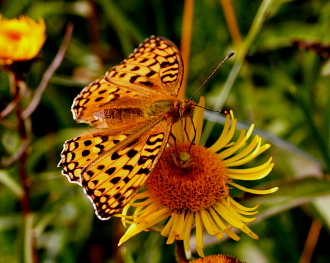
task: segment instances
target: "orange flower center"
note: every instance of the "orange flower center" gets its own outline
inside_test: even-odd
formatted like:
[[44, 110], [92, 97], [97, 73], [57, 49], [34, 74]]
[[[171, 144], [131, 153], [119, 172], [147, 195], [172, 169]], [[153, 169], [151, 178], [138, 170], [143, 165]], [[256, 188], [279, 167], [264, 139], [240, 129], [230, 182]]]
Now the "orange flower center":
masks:
[[164, 152], [159, 162], [147, 182], [147, 186], [150, 190], [155, 199], [159, 200], [162, 205], [166, 206], [172, 210], [179, 211], [198, 211], [209, 207], [216, 203], [219, 199], [229, 196], [229, 189], [227, 184], [228, 178], [225, 166], [217, 154], [200, 145], [193, 145], [189, 152], [190, 142], [177, 144], [177, 150], [173, 147], [168, 147]]

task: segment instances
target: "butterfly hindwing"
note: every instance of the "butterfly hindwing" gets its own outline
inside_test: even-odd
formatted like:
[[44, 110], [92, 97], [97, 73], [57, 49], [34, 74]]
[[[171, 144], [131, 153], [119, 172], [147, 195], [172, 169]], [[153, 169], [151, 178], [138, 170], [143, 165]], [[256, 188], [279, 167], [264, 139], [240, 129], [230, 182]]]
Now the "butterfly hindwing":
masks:
[[63, 166], [62, 173], [67, 176], [68, 180], [73, 183], [81, 184], [81, 176], [82, 170], [94, 160], [96, 159], [105, 152], [114, 147], [122, 141], [126, 139], [127, 135], [122, 134], [114, 136], [110, 136], [105, 134], [96, 134], [90, 133], [69, 140], [65, 142], [63, 150], [61, 154], [61, 160], [58, 166]]
[[146, 132], [132, 139], [131, 137], [121, 142], [115, 147], [105, 153], [94, 161], [84, 169], [81, 175], [82, 184], [87, 194], [91, 198], [98, 216], [100, 219], [105, 220], [117, 213], [129, 202], [136, 192], [144, 183], [154, 168], [164, 149], [168, 140], [172, 124], [169, 120], [165, 119], [161, 121], [156, 120], [147, 127]]

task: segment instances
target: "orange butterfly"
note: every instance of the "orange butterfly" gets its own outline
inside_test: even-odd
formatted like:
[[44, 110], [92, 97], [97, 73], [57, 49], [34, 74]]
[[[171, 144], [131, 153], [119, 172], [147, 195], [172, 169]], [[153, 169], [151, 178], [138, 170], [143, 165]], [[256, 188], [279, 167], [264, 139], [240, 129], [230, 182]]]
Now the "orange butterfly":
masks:
[[172, 42], [165, 38], [159, 37], [151, 37], [138, 47], [130, 57], [82, 90], [80, 94], [75, 98], [71, 109], [75, 120], [91, 124], [94, 128], [90, 132], [65, 142], [59, 166], [63, 166], [63, 174], [67, 176], [70, 182], [82, 185], [93, 203], [98, 217], [105, 221], [120, 211], [129, 202], [146, 180], [155, 167], [165, 148], [170, 136], [172, 125], [181, 118], [190, 117], [196, 105], [195, 101], [187, 100], [180, 100], [176, 97], [181, 85], [183, 74], [183, 61], [178, 49]]

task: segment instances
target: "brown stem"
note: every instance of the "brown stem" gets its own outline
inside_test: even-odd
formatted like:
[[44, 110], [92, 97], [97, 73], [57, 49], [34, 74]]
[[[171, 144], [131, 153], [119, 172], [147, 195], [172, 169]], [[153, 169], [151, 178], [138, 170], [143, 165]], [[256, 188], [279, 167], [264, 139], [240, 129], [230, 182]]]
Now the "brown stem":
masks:
[[175, 252], [176, 256], [176, 261], [179, 263], [184, 263], [189, 262], [187, 258], [185, 253], [184, 244], [182, 240], [176, 240], [176, 248]]
[[320, 234], [322, 227], [322, 222], [317, 219], [314, 219], [310, 228], [310, 230], [308, 236], [306, 240], [304, 249], [300, 259], [299, 263], [308, 263], [312, 262], [312, 257], [316, 246], [319, 239]]
[[[23, 194], [20, 200], [23, 213], [24, 220], [27, 221], [31, 214], [30, 202], [29, 201], [30, 187], [30, 183], [27, 172], [28, 151], [29, 139], [28, 132], [26, 124], [26, 120], [22, 116], [23, 109], [20, 103], [17, 103], [15, 111], [18, 123], [17, 126], [17, 130], [21, 139], [22, 145], [24, 145], [20, 154], [20, 158], [19, 167], [18, 171], [23, 189]], [[18, 96], [22, 93], [21, 88], [26, 86], [22, 75], [16, 72], [13, 72], [14, 76], [13, 80], [14, 94], [14, 101], [16, 101]], [[32, 245], [31, 249], [33, 256], [33, 262], [37, 262], [37, 255], [35, 247], [34, 236], [28, 238], [32, 239]]]
[[235, 47], [238, 48], [239, 48], [242, 42], [241, 34], [239, 28], [234, 10], [232, 3], [232, 0], [221, 0], [221, 2], [224, 12], [228, 27]]
[[[28, 178], [26, 170], [27, 160], [28, 157], [27, 146], [20, 155], [19, 173], [22, 184], [24, 190], [24, 194], [21, 201], [24, 216], [29, 215], [30, 213], [30, 208], [28, 196], [29, 196], [29, 187]], [[27, 131], [24, 120], [22, 117], [22, 108], [20, 104], [17, 104], [15, 112], [18, 121], [17, 130], [20, 136], [23, 145], [28, 144], [28, 136]], [[22, 76], [14, 72], [14, 101], [17, 101], [17, 98], [21, 96], [20, 88], [22, 80]]]
[[19, 94], [17, 94], [17, 95], [12, 102], [7, 105], [5, 109], [1, 112], [0, 113], [0, 119], [1, 119], [5, 118], [8, 114], [12, 112], [19, 102], [23, 96], [24, 94], [24, 90], [20, 90]]
[[184, 72], [182, 84], [180, 89], [178, 97], [183, 99], [186, 95], [186, 88], [189, 68], [190, 56], [190, 52], [192, 36], [193, 23], [194, 15], [194, 0], [185, 0], [184, 6], [183, 23], [182, 33], [181, 46], [181, 52], [184, 63], [185, 68], [185, 72]]

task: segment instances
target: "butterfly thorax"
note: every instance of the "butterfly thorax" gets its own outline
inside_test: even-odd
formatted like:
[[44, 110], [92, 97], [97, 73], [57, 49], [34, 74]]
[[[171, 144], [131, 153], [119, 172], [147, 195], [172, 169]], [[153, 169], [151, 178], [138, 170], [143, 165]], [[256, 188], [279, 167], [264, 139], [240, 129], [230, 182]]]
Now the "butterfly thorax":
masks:
[[195, 101], [187, 100], [175, 100], [170, 99], [166, 100], [159, 100], [154, 102], [147, 108], [146, 113], [148, 117], [165, 116], [169, 118], [173, 118], [174, 122], [175, 122], [179, 119], [184, 117], [188, 117], [192, 116], [192, 114], [196, 105]]

